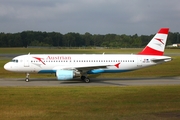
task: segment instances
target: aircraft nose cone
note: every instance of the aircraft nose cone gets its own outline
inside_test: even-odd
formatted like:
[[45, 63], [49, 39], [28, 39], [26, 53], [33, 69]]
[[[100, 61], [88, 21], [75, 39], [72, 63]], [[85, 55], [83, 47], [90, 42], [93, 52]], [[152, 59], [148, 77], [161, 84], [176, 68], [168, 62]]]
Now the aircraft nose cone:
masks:
[[11, 67], [10, 64], [7, 63], [4, 65], [4, 69], [9, 71]]

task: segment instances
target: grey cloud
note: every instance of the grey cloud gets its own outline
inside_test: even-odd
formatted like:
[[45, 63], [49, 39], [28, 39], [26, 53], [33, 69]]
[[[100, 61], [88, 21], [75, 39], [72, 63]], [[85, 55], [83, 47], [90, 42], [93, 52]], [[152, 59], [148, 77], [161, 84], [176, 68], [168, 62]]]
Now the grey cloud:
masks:
[[154, 33], [161, 27], [170, 27], [172, 31], [179, 31], [179, 22], [180, 16], [179, 14], [180, 10], [179, 6], [180, 2], [179, 0], [174, 0], [170, 1], [166, 0], [150, 0], [152, 1], [136, 0], [127, 1], [121, 0], [85, 0], [37, 0], [33, 0], [29, 1], [23, 0], [8, 0], [4, 1], [0, 0], [0, 24], [1, 22], [0, 32], [20, 32], [26, 30], [51, 31], [55, 31], [63, 33], [72, 32], [77, 32], [82, 33], [89, 32], [93, 34], [105, 34], [109, 33], [122, 34], [150, 34]]

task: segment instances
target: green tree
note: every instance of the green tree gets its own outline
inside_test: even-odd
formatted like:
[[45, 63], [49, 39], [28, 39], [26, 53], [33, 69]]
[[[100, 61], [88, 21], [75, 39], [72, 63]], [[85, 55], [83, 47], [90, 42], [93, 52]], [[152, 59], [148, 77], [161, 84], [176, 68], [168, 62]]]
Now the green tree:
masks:
[[87, 32], [83, 35], [84, 44], [85, 42], [84, 46], [93, 46], [93, 45], [92, 36], [93, 38], [92, 34], [91, 34]]

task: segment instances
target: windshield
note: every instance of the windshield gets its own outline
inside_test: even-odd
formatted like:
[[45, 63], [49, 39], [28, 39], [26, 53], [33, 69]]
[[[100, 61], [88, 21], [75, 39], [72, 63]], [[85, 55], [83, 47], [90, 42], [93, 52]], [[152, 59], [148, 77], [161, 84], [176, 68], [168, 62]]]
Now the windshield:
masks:
[[18, 62], [18, 60], [16, 59], [12, 59], [11, 62], [19, 63]]

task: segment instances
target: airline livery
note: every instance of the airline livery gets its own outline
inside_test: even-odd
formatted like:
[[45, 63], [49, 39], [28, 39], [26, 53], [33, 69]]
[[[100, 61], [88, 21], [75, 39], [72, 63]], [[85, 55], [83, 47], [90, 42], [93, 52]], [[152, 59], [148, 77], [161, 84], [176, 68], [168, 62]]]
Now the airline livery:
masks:
[[81, 79], [87, 83], [89, 83], [90, 79], [88, 78], [88, 74], [112, 73], [125, 72], [131, 71], [150, 66], [155, 65], [166, 62], [171, 61], [171, 57], [167, 56], [163, 56], [169, 30], [169, 28], [161, 28], [148, 44], [142, 51], [137, 54], [33, 54], [21, 55], [14, 58], [9, 62], [4, 65], [4, 69], [14, 72], [18, 72], [27, 73], [25, 81], [28, 82], [29, 80], [29, 73], [54, 73], [56, 76], [58, 80], [71, 80], [76, 77], [80, 77]]

